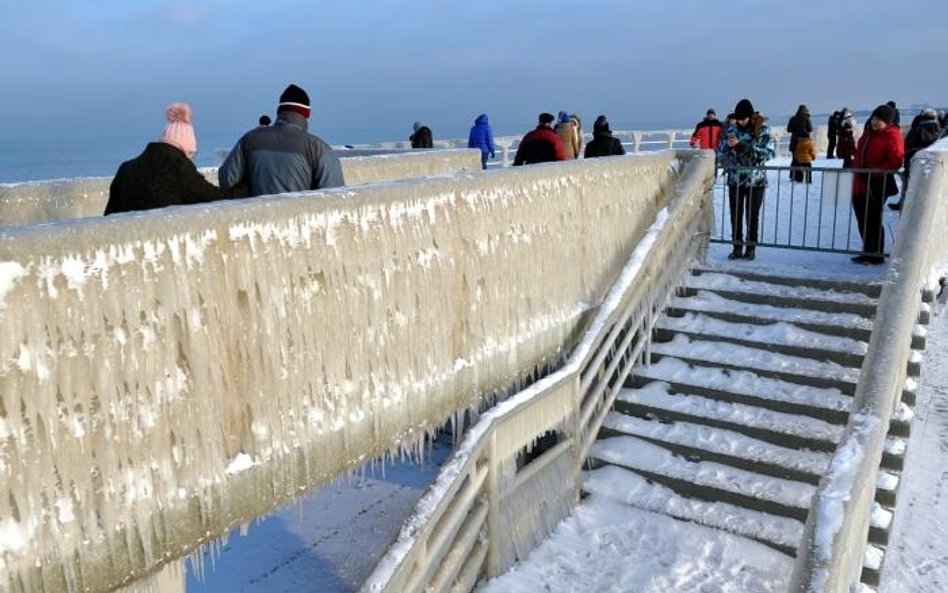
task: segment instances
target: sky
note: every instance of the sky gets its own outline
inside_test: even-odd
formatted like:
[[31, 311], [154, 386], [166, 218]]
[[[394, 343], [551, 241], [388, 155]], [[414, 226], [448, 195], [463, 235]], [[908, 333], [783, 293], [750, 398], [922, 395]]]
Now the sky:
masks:
[[445, 0], [356, 1], [248, 0], [0, 0], [4, 21], [0, 44], [4, 82], [0, 91], [0, 139], [43, 136], [81, 139], [121, 133], [153, 137], [161, 132], [165, 105], [182, 100], [192, 103], [197, 134], [238, 137], [264, 113], [273, 113], [279, 94], [290, 81], [308, 90], [313, 106], [312, 130], [334, 143], [404, 139], [416, 119], [430, 124], [437, 138], [464, 136], [477, 114], [488, 113], [497, 134], [519, 134], [533, 126], [538, 112], [567, 110], [591, 119], [606, 113], [614, 127], [666, 127], [696, 121], [711, 104], [724, 114], [744, 95], [762, 112], [783, 118], [805, 102], [817, 114], [845, 106], [870, 108], [881, 102], [948, 104], [948, 78], [941, 75], [936, 56], [948, 55], [942, 0], [907, 0], [897, 5], [871, 0], [801, 0], [793, 2], [694, 0], [539, 0], [464, 2]]

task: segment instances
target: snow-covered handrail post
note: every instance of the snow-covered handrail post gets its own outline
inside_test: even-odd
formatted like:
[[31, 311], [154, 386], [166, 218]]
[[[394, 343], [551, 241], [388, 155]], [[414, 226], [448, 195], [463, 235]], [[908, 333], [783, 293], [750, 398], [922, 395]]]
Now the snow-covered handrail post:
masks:
[[814, 496], [792, 576], [790, 593], [850, 593], [859, 584], [864, 562], [872, 503], [875, 495], [875, 481], [892, 412], [903, 390], [911, 352], [911, 337], [919, 316], [920, 294], [931, 293], [948, 269], [948, 159], [948, 140], [942, 140], [932, 148], [918, 154], [913, 161], [910, 182], [900, 224], [913, 231], [898, 234], [878, 305], [876, 319], [856, 389], [849, 423], [827, 473]]
[[[640, 240], [564, 366], [487, 412], [468, 432], [387, 553], [361, 589], [363, 593], [442, 592], [470, 592], [481, 576], [495, 577], [525, 555], [565, 516], [578, 497], [580, 469], [614, 398], [637, 359], [646, 350], [658, 312], [662, 311], [694, 260], [703, 254], [712, 220], [711, 188], [715, 161], [709, 152], [688, 151], [684, 156], [681, 178], [661, 197], [660, 209]], [[558, 435], [557, 442], [524, 465], [517, 459], [552, 431]]]

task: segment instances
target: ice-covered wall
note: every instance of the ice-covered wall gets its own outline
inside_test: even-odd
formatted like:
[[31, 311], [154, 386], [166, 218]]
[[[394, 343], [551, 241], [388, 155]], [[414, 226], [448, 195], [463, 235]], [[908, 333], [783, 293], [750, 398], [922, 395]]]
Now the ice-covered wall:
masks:
[[[0, 184], [0, 226], [35, 223], [102, 215], [107, 202], [111, 177], [97, 177]], [[452, 174], [457, 172], [480, 170], [480, 154], [478, 150], [459, 149], [455, 150], [423, 151], [371, 156], [347, 156], [345, 152], [340, 152], [342, 167], [348, 186], [417, 177]], [[201, 169], [212, 183], [217, 184], [217, 168]]]
[[555, 358], [608, 287], [643, 232], [665, 204], [681, 164], [671, 152], [378, 184], [334, 190], [0, 229], [0, 476], [0, 588], [16, 591], [108, 590], [299, 494], [303, 490], [387, 450], [411, 446], [424, 432]]

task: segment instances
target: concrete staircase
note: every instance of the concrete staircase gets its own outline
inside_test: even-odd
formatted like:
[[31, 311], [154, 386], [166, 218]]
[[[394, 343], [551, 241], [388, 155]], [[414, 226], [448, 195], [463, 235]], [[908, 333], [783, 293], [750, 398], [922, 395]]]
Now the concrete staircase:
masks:
[[[620, 499], [628, 504], [743, 536], [794, 556], [813, 493], [828, 464], [845, 427], [873, 323], [880, 284], [872, 282], [778, 276], [753, 268], [732, 267], [695, 269], [655, 330], [649, 365], [636, 368], [620, 394], [593, 447], [591, 467], [584, 479], [584, 492]], [[865, 584], [876, 585], [889, 532], [912, 415], [914, 392], [906, 392], [890, 424], [889, 436], [876, 484], [877, 492], [863, 577]], [[924, 349], [924, 332], [915, 332], [913, 349]], [[911, 362], [909, 376], [918, 376], [918, 362]]]

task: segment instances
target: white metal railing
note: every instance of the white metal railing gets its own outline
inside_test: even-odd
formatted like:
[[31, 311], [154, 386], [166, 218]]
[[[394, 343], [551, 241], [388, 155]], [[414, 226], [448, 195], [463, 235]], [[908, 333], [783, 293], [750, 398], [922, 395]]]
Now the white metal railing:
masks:
[[[634, 363], [647, 352], [652, 326], [699, 251], [706, 247], [711, 218], [710, 188], [713, 176], [713, 158], [710, 154], [693, 152], [669, 200], [636, 248], [565, 366], [485, 413], [466, 435], [380, 564], [362, 587], [362, 592], [469, 592], [480, 578], [497, 576], [541, 541], [569, 511], [578, 498], [580, 471], [603, 418]], [[524, 465], [522, 455], [548, 434], [556, 433], [558, 442]]]
[[[660, 129], [658, 130], [616, 130], [611, 133], [621, 141], [627, 152], [635, 153], [671, 149], [687, 149], [694, 129]], [[488, 167], [504, 167], [511, 166], [522, 136], [500, 136], [495, 138], [496, 157], [488, 160]], [[409, 141], [388, 141], [384, 142], [361, 144], [334, 147], [344, 154], [347, 150], [362, 151], [377, 151], [388, 152], [412, 150]], [[771, 131], [776, 143], [778, 156], [786, 156], [790, 137], [784, 126], [772, 126]], [[468, 143], [466, 138], [434, 140], [434, 149], [466, 148]], [[827, 133], [827, 126], [815, 126], [813, 136], [818, 153], [825, 152]], [[590, 133], [584, 133], [584, 145], [593, 138]]]
[[913, 231], [897, 237], [877, 309], [876, 319], [856, 390], [850, 419], [843, 437], [811, 505], [791, 582], [790, 593], [847, 593], [859, 586], [867, 544], [870, 514], [875, 492], [875, 482], [892, 411], [900, 401], [911, 353], [911, 337], [920, 311], [919, 291], [933, 288], [948, 269], [948, 140], [943, 140], [934, 147], [915, 156], [901, 222]]

